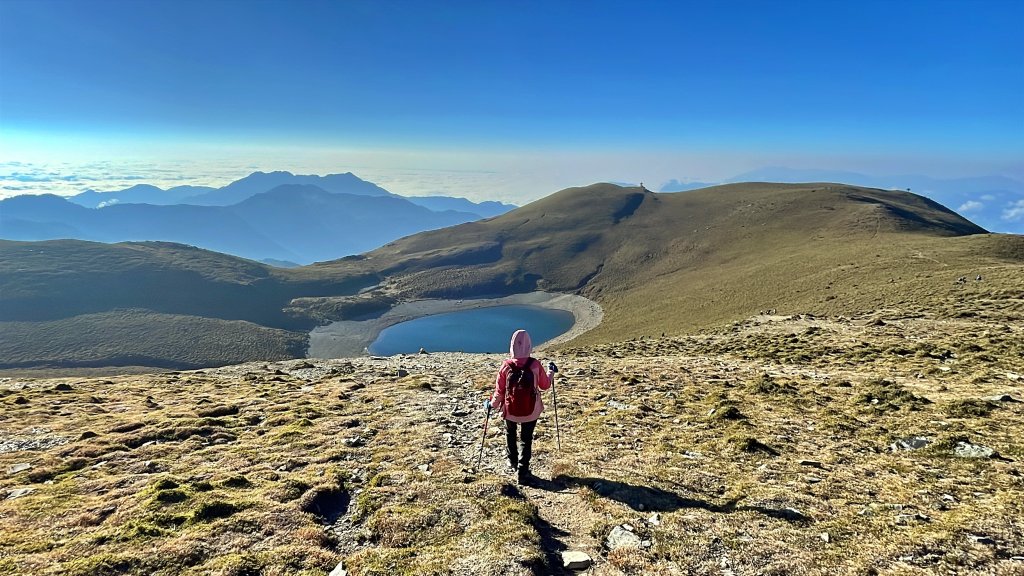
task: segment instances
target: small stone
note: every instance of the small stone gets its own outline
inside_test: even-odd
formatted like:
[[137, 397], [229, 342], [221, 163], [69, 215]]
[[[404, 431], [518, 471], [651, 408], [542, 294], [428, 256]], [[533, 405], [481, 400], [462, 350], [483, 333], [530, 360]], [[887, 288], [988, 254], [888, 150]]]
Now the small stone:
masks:
[[821, 462], [812, 460], [800, 460], [799, 465], [803, 466], [807, 466], [821, 469], [823, 466]]
[[421, 354], [427, 354], [427, 351], [424, 349], [426, 348], [421, 347], [418, 353]]
[[915, 450], [923, 448], [927, 446], [931, 443], [931, 439], [924, 437], [909, 437], [897, 440], [889, 446], [890, 451], [894, 452], [903, 451]]
[[647, 519], [648, 523], [655, 526], [660, 525], [661, 521], [661, 517], [659, 513], [655, 512]]
[[10, 500], [18, 498], [30, 494], [35, 490], [32, 488], [23, 488], [21, 489], [16, 489], [9, 492], [6, 499]]
[[13, 403], [17, 405], [22, 405], [27, 404], [30, 402], [23, 396], [19, 396], [14, 399]]
[[998, 457], [996, 451], [988, 447], [960, 441], [953, 448], [953, 455], [964, 458], [993, 458]]
[[623, 526], [614, 526], [606, 540], [606, 543], [609, 550], [614, 550], [624, 548], [639, 548], [641, 544], [641, 540], [639, 536], [630, 531], [626, 530]]
[[347, 576], [347, 571], [343, 569], [343, 563], [339, 563], [329, 574], [329, 576]]
[[24, 471], [31, 469], [32, 465], [28, 463], [20, 463], [10, 466], [7, 470], [8, 475], [12, 475]]
[[634, 533], [635, 529], [631, 524], [625, 523], [620, 526], [626, 530], [627, 530]]
[[58, 383], [53, 389], [53, 390], [58, 391], [69, 391], [73, 390], [72, 386], [70, 384], [64, 383]]
[[812, 484], [819, 483], [823, 480], [821, 478], [814, 476], [807, 476], [806, 478], [806, 482]]
[[409, 371], [404, 369], [398, 369], [395, 375], [399, 378], [403, 378], [409, 376]]
[[580, 551], [563, 551], [562, 554], [563, 568], [570, 570], [578, 571], [588, 569], [592, 564], [593, 561], [589, 555]]
[[991, 538], [986, 536], [970, 535], [969, 538], [975, 543], [984, 545], [993, 546], [997, 543]]
[[830, 542], [830, 534], [827, 532], [823, 532], [819, 534], [819, 536], [822, 541], [826, 543]]
[[425, 472], [429, 472], [430, 468], [430, 464], [422, 464], [418, 466], [418, 470]]
[[792, 521], [803, 521], [808, 519], [803, 513], [796, 509], [791, 507], [788, 507], [781, 510], [783, 514], [786, 519]]

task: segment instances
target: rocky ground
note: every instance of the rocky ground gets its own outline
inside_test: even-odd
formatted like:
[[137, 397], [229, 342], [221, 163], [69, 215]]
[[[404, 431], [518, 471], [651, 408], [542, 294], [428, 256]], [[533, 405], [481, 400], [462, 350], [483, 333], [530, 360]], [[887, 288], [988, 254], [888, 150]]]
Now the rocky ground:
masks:
[[7, 574], [665, 574], [1024, 574], [1024, 447], [1019, 438], [1024, 408], [1024, 326], [992, 316], [943, 319], [889, 310], [858, 318], [762, 315], [698, 336], [657, 338], [549, 352], [543, 359], [558, 361], [558, 442], [550, 393], [535, 442], [535, 482], [521, 487], [506, 470], [501, 422], [491, 420], [480, 466], [482, 407], [501, 356], [451, 354], [247, 364], [200, 371], [101, 378], [6, 379], [0, 391], [0, 573]]

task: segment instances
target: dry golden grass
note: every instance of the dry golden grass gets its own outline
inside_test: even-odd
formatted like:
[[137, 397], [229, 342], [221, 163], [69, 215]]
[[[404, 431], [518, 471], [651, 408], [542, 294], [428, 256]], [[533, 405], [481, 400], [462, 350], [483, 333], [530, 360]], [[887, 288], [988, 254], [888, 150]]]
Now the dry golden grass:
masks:
[[[0, 574], [326, 574], [342, 560], [349, 574], [560, 574], [559, 550], [582, 549], [596, 560], [589, 574], [944, 574], [1024, 574], [1024, 481], [1019, 470], [1024, 403], [986, 400], [1002, 393], [1024, 400], [1024, 327], [1015, 321], [1016, 299], [993, 296], [949, 302], [950, 310], [973, 300], [970, 314], [955, 319], [938, 303], [935, 311], [888, 309], [854, 317], [756, 316], [693, 336], [643, 339], [552, 352], [562, 368], [557, 384], [562, 452], [557, 453], [551, 398], [537, 430], [534, 486], [517, 486], [503, 469], [500, 425], [492, 421], [482, 470], [475, 470], [483, 414], [479, 408], [499, 356], [436, 354], [377, 359], [248, 364], [207, 371], [98, 378], [9, 379], [0, 383], [0, 492], [33, 487], [31, 494], [0, 502]], [[626, 522], [647, 545], [609, 552], [603, 543], [612, 528]], [[1000, 457], [970, 460], [952, 455], [961, 440], [991, 447]], [[920, 450], [890, 451], [895, 440], [918, 436], [932, 440]], [[19, 462], [33, 464], [30, 470], [6, 473]]]

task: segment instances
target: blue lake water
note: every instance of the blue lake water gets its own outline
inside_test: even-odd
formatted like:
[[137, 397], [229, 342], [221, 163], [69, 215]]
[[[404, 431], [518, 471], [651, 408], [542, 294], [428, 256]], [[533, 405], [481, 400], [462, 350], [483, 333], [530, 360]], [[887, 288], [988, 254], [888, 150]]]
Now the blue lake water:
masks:
[[427, 316], [394, 325], [383, 330], [378, 337], [369, 347], [369, 353], [385, 356], [406, 353], [417, 353], [421, 347], [430, 352], [500, 353], [508, 351], [511, 336], [516, 329], [524, 329], [528, 331], [535, 347], [569, 330], [575, 321], [571, 312], [526, 305], [504, 305]]

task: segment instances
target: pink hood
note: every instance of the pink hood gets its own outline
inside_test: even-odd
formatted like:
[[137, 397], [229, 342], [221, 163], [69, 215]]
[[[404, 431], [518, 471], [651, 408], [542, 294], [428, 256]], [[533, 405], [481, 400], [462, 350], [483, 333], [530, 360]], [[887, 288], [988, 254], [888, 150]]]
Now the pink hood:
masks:
[[510, 346], [510, 357], [521, 361], [529, 358], [532, 351], [532, 344], [529, 334], [524, 330], [519, 329], [512, 336]]

